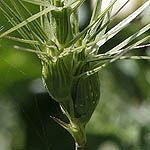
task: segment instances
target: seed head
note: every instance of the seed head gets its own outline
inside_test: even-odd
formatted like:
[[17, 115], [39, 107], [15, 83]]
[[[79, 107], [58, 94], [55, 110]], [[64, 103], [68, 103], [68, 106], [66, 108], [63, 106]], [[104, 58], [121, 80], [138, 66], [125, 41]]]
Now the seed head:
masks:
[[[0, 35], [0, 38], [5, 37], [18, 41], [31, 44], [35, 50], [28, 49], [28, 51], [37, 53], [42, 63], [42, 75], [44, 84], [50, 95], [53, 99], [59, 103], [63, 112], [68, 118], [70, 122], [69, 125], [56, 118], [52, 118], [71, 133], [77, 144], [81, 146], [85, 144], [86, 140], [85, 131], [85, 127], [97, 105], [100, 98], [100, 78], [98, 72], [109, 64], [119, 59], [125, 59], [129, 58], [134, 59], [150, 59], [148, 56], [122, 57], [133, 48], [140, 48], [139, 45], [149, 39], [150, 35], [149, 35], [135, 43], [129, 43], [150, 29], [150, 24], [147, 25], [115, 47], [107, 52], [102, 54], [98, 54], [100, 47], [123, 29], [135, 18], [150, 5], [150, 0], [146, 1], [143, 5], [132, 14], [108, 31], [106, 30], [113, 17], [111, 15], [112, 8], [117, 0], [110, 0], [110, 4], [103, 12], [101, 11], [102, 1], [100, 0], [96, 0], [96, 7], [94, 8], [90, 23], [83, 31], [79, 32], [78, 23], [78, 7], [86, 0], [44, 0], [40, 1], [36, 0], [35, 1], [23, 0], [24, 1], [35, 4], [40, 6], [40, 12], [33, 15], [24, 5], [21, 0], [10, 0], [13, 7], [12, 9], [5, 1], [1, 0], [0, 3], [0, 9], [4, 15], [13, 26], [12, 28]], [[8, 36], [6, 36], [16, 30], [19, 32], [23, 39]], [[40, 22], [37, 20], [40, 16]], [[125, 47], [126, 45], [126, 49], [122, 49]]]

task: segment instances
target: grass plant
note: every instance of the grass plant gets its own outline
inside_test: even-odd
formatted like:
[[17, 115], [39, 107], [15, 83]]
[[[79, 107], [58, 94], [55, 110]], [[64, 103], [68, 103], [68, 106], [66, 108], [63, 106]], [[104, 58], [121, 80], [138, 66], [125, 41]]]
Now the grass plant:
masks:
[[[144, 27], [135, 33], [113, 48], [104, 53], [100, 53], [100, 47], [122, 30], [146, 9], [150, 4], [150, 0], [148, 0], [139, 8], [134, 12], [111, 29], [107, 30], [108, 25], [110, 24], [113, 18], [112, 13], [112, 9], [117, 0], [110, 0], [108, 7], [102, 12], [102, 0], [97, 0], [89, 25], [80, 32], [79, 29], [78, 9], [86, 0], [71, 0], [73, 1], [65, 0], [9, 0], [9, 3], [4, 0], [0, 0], [0, 9], [3, 14], [8, 20], [13, 27], [3, 33], [3, 27], [0, 28], [0, 38], [6, 38], [24, 43], [28, 43], [32, 48], [28, 49], [17, 46], [14, 48], [36, 53], [41, 61], [42, 69], [42, 76], [43, 82], [50, 96], [59, 103], [62, 111], [68, 119], [70, 123], [66, 123], [58, 118], [52, 117], [55, 121], [67, 130], [75, 140], [76, 150], [83, 150], [86, 142], [86, 137], [85, 128], [91, 117], [100, 99], [100, 82], [99, 71], [108, 65], [118, 60], [129, 59], [150, 59], [150, 56], [124, 56], [131, 50], [150, 46], [149, 44], [140, 45], [149, 39], [150, 39], [150, 35], [148, 34], [143, 38], [135, 42], [134, 41], [150, 29], [150, 24], [145, 25]], [[31, 3], [39, 6], [39, 12], [33, 15], [23, 3]], [[21, 37], [11, 37], [11, 32], [18, 31]]]

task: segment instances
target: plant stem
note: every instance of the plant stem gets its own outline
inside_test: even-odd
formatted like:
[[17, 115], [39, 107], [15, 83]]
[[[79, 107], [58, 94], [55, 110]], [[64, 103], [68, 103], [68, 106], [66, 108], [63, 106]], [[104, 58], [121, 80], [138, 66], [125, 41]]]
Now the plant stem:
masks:
[[76, 143], [75, 147], [76, 145], [76, 149], [74, 150], [84, 150], [84, 146], [80, 146]]

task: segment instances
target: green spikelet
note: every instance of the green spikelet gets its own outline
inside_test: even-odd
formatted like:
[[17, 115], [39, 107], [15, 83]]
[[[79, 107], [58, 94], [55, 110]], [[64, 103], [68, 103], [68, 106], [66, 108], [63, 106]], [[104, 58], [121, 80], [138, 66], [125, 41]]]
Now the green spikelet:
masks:
[[86, 143], [85, 128], [86, 125], [90, 119], [99, 101], [100, 97], [100, 81], [98, 73], [93, 74], [89, 76], [90, 75], [87, 75], [79, 76], [90, 69], [90, 64], [83, 61], [84, 57], [83, 53], [77, 53], [79, 54], [74, 54], [68, 55], [64, 57], [59, 58], [54, 62], [44, 63], [43, 66], [43, 79], [46, 87], [51, 97], [59, 103], [61, 107], [63, 112], [68, 118], [70, 122], [71, 123], [67, 124], [64, 122], [56, 118], [53, 119], [62, 126], [67, 130], [68, 130], [78, 144], [83, 145]]
[[55, 30], [53, 30], [57, 40], [60, 46], [62, 47], [73, 38], [73, 35], [70, 21], [71, 9], [69, 8], [64, 8], [60, 9], [54, 10], [50, 13], [52, 14], [53, 22], [53, 29]]
[[58, 102], [62, 102], [67, 100], [70, 96], [72, 81], [72, 77], [71, 77], [69, 72], [62, 59], [58, 58], [56, 62], [52, 63], [51, 61], [49, 64], [45, 63], [43, 65], [42, 76], [43, 74], [43, 80], [48, 91], [51, 97]]
[[92, 114], [94, 111], [99, 101], [100, 97], [100, 81], [98, 73], [96, 73], [90, 76], [86, 75], [86, 76], [81, 77], [74, 82], [73, 85], [72, 95], [73, 99], [75, 113], [75, 117], [79, 119], [80, 121], [81, 122], [86, 124], [90, 119]]
[[84, 61], [84, 55], [83, 51], [82, 53], [76, 53], [72, 54], [59, 58], [57, 58], [55, 62], [43, 63], [43, 69], [42, 73], [43, 77], [43, 80], [48, 91], [51, 97], [59, 103], [64, 109], [69, 116], [70, 119], [74, 122], [78, 122], [81, 124], [86, 125], [86, 123], [90, 120], [91, 116], [97, 105], [100, 98], [100, 81], [98, 73], [88, 76], [90, 75], [79, 76], [83, 73], [89, 70], [90, 68], [90, 64], [88, 63], [84, 63], [86, 62], [81, 60], [83, 59]]

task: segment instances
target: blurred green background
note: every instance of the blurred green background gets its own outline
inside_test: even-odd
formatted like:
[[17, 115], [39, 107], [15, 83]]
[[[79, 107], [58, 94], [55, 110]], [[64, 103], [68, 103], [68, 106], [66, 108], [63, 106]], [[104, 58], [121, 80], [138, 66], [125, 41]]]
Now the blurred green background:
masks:
[[[64, 118], [57, 103], [50, 98], [43, 86], [41, 79], [41, 65], [39, 60], [36, 55], [31, 53], [17, 50], [13, 48], [14, 45], [18, 45], [24, 47], [28, 47], [28, 45], [19, 43], [6, 39], [0, 39], [0, 150], [58, 150], [62, 149], [67, 150], [74, 150], [74, 142], [71, 136], [62, 128], [49, 117], [54, 116], [60, 118]], [[142, 60], [135, 61], [131, 60], [126, 60], [122, 61], [118, 61], [104, 69], [100, 72], [101, 80], [101, 100], [87, 127], [87, 139], [86, 150], [150, 150], [150, 61]], [[120, 42], [143, 26], [144, 26], [145, 22], [149, 17], [149, 12], [147, 9], [144, 13], [118, 35], [100, 48], [100, 52], [106, 51]], [[86, 3], [81, 7], [80, 12], [82, 22], [80, 22], [80, 29], [82, 30], [89, 22], [91, 14], [90, 7], [91, 9], [91, 1], [86, 1]], [[0, 11], [0, 27], [4, 25], [4, 31], [10, 28], [10, 24], [3, 16]], [[134, 50], [131, 55], [150, 55], [150, 49], [144, 49]], [[38, 11], [38, 7], [27, 4], [28, 6], [34, 13]], [[112, 23], [109, 28], [117, 23], [121, 18], [118, 16]], [[13, 33], [13, 36], [18, 36], [18, 33]], [[135, 3], [137, 8], [139, 4]]]

